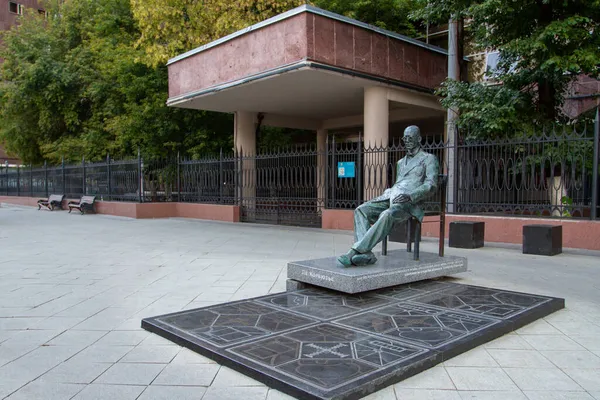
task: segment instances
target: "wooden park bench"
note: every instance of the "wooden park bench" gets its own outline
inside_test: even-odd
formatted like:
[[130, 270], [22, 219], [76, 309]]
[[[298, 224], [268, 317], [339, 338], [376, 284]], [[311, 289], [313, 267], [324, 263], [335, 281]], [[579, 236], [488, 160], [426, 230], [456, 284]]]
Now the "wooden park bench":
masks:
[[95, 212], [94, 204], [95, 205], [96, 196], [87, 196], [83, 195], [79, 201], [72, 201], [68, 203], [69, 211], [70, 214], [73, 208], [79, 210], [82, 215], [85, 213], [90, 211]]
[[38, 200], [37, 204], [38, 206], [38, 210], [40, 210], [42, 206], [43, 207], [47, 208], [48, 210], [52, 211], [56, 208], [63, 209], [62, 204], [63, 201], [66, 195], [51, 194], [48, 199], [42, 199]]

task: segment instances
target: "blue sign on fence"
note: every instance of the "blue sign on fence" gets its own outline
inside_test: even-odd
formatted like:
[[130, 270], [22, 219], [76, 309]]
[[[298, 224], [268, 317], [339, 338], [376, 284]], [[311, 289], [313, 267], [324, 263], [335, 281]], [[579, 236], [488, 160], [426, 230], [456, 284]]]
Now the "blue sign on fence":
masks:
[[341, 178], [354, 178], [355, 176], [355, 163], [353, 162], [338, 162], [338, 177]]

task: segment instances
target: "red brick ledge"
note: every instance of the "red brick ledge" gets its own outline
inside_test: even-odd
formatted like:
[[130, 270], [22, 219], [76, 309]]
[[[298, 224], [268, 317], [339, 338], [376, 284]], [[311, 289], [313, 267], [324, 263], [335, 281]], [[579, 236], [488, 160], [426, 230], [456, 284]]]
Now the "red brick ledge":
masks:
[[[592, 250], [600, 250], [600, 221], [568, 219], [523, 218], [515, 217], [505, 217], [466, 215], [446, 215], [446, 239], [449, 234], [449, 223], [455, 221], [478, 221], [485, 222], [485, 242], [522, 244], [522, 231], [523, 225], [534, 224], [563, 225], [563, 247]], [[322, 229], [330, 229], [353, 230], [353, 210], [323, 210]], [[423, 237], [438, 237], [439, 229], [439, 224], [433, 223], [424, 223], [422, 233]], [[432, 217], [424, 220], [437, 220]]]
[[[96, 204], [96, 210], [98, 214], [102, 214], [120, 216], [139, 219], [146, 218], [162, 218], [179, 217], [221, 221], [230, 222], [240, 222], [240, 206], [205, 204], [168, 202], [162, 203], [146, 203], [126, 202], [98, 201]], [[27, 206], [37, 207], [37, 201], [40, 198], [7, 196], [0, 196], [0, 203], [6, 203]], [[67, 200], [65, 200], [64, 207], [66, 209]]]

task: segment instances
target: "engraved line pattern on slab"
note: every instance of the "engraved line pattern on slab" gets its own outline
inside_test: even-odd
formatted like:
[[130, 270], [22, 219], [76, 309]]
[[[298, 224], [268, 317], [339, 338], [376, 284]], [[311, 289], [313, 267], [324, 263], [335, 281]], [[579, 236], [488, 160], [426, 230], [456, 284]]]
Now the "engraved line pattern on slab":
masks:
[[309, 347], [316, 350], [312, 353], [303, 355], [306, 357], [312, 358], [320, 355], [329, 354], [342, 358], [346, 358], [350, 355], [342, 353], [335, 351], [342, 348], [349, 347], [349, 344], [343, 343], [339, 343], [330, 347], [323, 346], [313, 343], [309, 343], [302, 347]]
[[[517, 326], [523, 321], [519, 314], [526, 310], [536, 309], [537, 317], [548, 315], [551, 308], [560, 309], [564, 301], [547, 297], [436, 281], [428, 281], [379, 290], [363, 295], [343, 295], [329, 290], [313, 289], [270, 295], [259, 298], [218, 305], [145, 319], [144, 327], [167, 337], [175, 337], [204, 352], [232, 363], [239, 369], [265, 375], [263, 382], [274, 380], [303, 396], [322, 398], [342, 398], [351, 391], [369, 394], [375, 387], [374, 382], [385, 380], [396, 382], [426, 365], [436, 364], [449, 352], [456, 354], [471, 337], [478, 340], [496, 338], [507, 325], [501, 318], [515, 317], [509, 326]], [[551, 302], [552, 307], [546, 307], [546, 302]]]
[[221, 347], [240, 343], [252, 339], [260, 338], [275, 333], [306, 326], [318, 321], [268, 306], [248, 301], [231, 304], [211, 306], [206, 308], [188, 311], [182, 314], [160, 317], [155, 320], [173, 329], [206, 341], [216, 346]]
[[226, 351], [263, 366], [308, 385], [324, 390], [333, 390], [363, 378], [367, 375], [387, 368], [395, 368], [394, 365], [405, 362], [417, 356], [430, 352], [427, 349], [398, 341], [375, 337], [365, 333], [355, 332], [342, 327], [328, 324], [322, 324], [281, 334], [253, 342], [231, 347]]
[[426, 294], [410, 299], [412, 302], [472, 313], [497, 318], [506, 319], [550, 301], [549, 298], [521, 293], [513, 293], [495, 289], [482, 288], [463, 285], [448, 288], [434, 294]]
[[392, 303], [398, 301], [394, 299], [371, 294], [355, 295], [347, 295], [334, 292], [315, 289], [306, 289], [301, 291], [268, 296], [257, 301], [261, 303], [265, 304], [319, 319], [326, 320]]
[[382, 289], [377, 291], [376, 294], [380, 296], [391, 297], [397, 300], [406, 300], [421, 295], [434, 293], [445, 289], [449, 289], [457, 284], [437, 281], [421, 281], [394, 287]]
[[500, 322], [493, 319], [446, 311], [417, 304], [400, 303], [341, 319], [333, 322], [344, 326], [363, 330], [373, 334], [382, 335], [386, 337], [403, 340], [416, 345], [424, 346], [431, 349], [435, 349], [461, 339], [468, 335]]

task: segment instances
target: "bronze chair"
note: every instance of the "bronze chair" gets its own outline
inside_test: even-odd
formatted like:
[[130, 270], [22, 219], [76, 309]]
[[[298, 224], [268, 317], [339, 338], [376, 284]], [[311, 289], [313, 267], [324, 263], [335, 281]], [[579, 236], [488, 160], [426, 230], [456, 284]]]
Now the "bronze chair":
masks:
[[[439, 194], [440, 198], [439, 205], [439, 211], [425, 211], [425, 217], [434, 216], [439, 216], [439, 256], [444, 257], [445, 224], [446, 204], [446, 196], [448, 177], [447, 175], [439, 175], [438, 180]], [[421, 235], [421, 224], [426, 223], [438, 222], [436, 221], [426, 221], [420, 222], [417, 218], [412, 217], [407, 220], [407, 252], [412, 252], [412, 243], [413, 239], [412, 234], [412, 223], [416, 224], [415, 228], [414, 249], [414, 260], [419, 260]], [[382, 255], [387, 256], [388, 236], [382, 241]]]

